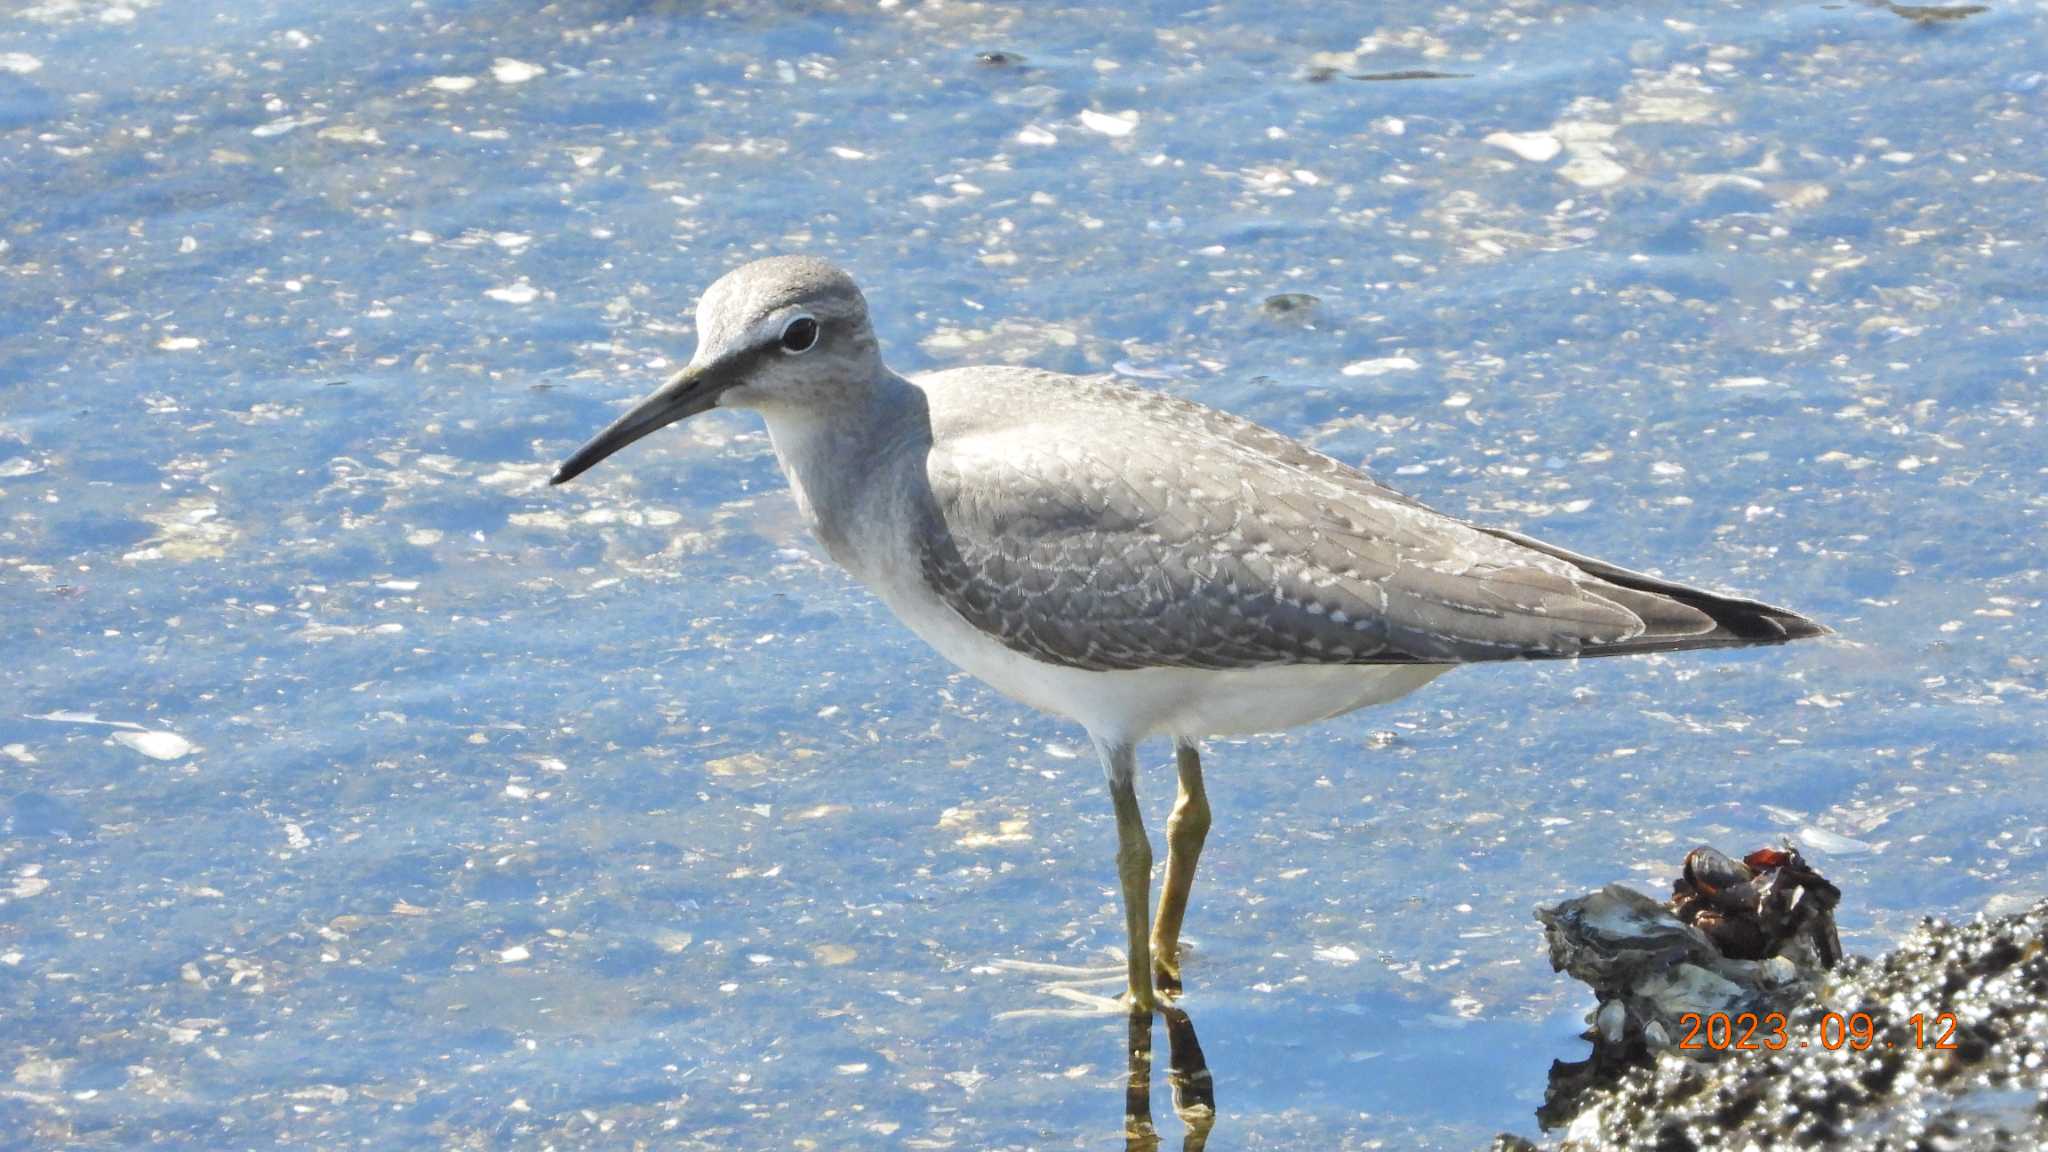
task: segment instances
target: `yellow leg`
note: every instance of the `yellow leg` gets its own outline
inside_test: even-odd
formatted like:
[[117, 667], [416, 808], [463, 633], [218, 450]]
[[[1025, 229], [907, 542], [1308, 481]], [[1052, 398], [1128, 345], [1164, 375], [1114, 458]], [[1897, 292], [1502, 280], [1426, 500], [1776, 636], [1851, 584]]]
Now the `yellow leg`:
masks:
[[1127, 933], [1127, 958], [1129, 990], [1133, 1011], [1149, 1014], [1156, 1006], [1152, 983], [1148, 925], [1150, 877], [1153, 858], [1135, 793], [1135, 749], [1129, 744], [1114, 745], [1098, 741], [1098, 748], [1108, 780], [1116, 818], [1119, 844], [1117, 862]]
[[1179, 937], [1197, 864], [1212, 820], [1202, 781], [1199, 751], [1193, 743], [1176, 743], [1176, 760], [1179, 782], [1179, 796], [1168, 821], [1168, 852], [1166, 873], [1151, 934], [1151, 946], [1155, 979], [1161, 992], [1177, 994], [1181, 991]]

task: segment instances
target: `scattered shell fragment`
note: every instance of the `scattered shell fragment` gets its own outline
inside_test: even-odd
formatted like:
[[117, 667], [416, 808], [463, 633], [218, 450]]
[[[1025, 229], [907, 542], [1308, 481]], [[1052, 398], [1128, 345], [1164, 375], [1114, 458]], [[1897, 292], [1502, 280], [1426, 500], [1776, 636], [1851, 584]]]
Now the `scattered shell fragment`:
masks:
[[326, 118], [318, 116], [286, 117], [277, 119], [251, 129], [249, 135], [259, 138], [269, 138], [284, 135], [302, 127], [307, 127], [321, 123]]
[[1620, 999], [1610, 999], [1604, 1003], [1596, 1013], [1596, 1025], [1603, 1039], [1612, 1044], [1619, 1044], [1624, 1037], [1624, 1029], [1627, 1018], [1627, 1013]]
[[757, 752], [744, 752], [732, 756], [713, 759], [705, 763], [706, 770], [715, 776], [726, 777], [762, 775], [772, 767], [772, 760]]
[[494, 61], [491, 71], [494, 79], [503, 84], [512, 85], [523, 83], [544, 75], [546, 71], [545, 67], [532, 64], [512, 58], [499, 58]]
[[1375, 377], [1398, 371], [1408, 371], [1416, 369], [1420, 366], [1418, 361], [1406, 355], [1360, 360], [1345, 364], [1340, 372], [1345, 376], [1358, 377]]
[[539, 297], [539, 291], [531, 285], [522, 281], [512, 285], [487, 290], [485, 294], [489, 298], [507, 303], [522, 305], [529, 303]]
[[374, 128], [355, 125], [333, 125], [322, 129], [317, 134], [318, 138], [346, 144], [380, 145], [384, 142], [379, 132]]
[[1127, 137], [1136, 129], [1140, 118], [1138, 111], [1130, 110], [1117, 113], [1106, 113], [1093, 110], [1083, 110], [1078, 117], [1079, 123], [1089, 130], [1115, 138]]
[[183, 737], [168, 731], [122, 731], [114, 734], [112, 738], [118, 743], [153, 759], [164, 761], [176, 760], [192, 752], [193, 745]]
[[17, 877], [9, 888], [0, 892], [0, 894], [21, 899], [37, 896], [49, 888], [50, 882], [45, 878], [29, 873], [25, 869], [24, 874]]
[[965, 848], [979, 848], [1026, 843], [1033, 839], [1026, 816], [998, 820], [996, 831], [990, 832], [980, 826], [981, 813], [969, 804], [944, 809], [936, 826], [943, 830], [956, 831], [960, 833], [955, 842], [957, 846]]
[[1599, 188], [1614, 185], [1628, 176], [1627, 169], [1613, 160], [1601, 155], [1579, 151], [1572, 159], [1558, 169], [1559, 175], [1579, 186], [1589, 188]]
[[1801, 844], [1815, 851], [1833, 855], [1852, 855], [1873, 852], [1873, 846], [1869, 843], [1813, 826], [1809, 825], [1799, 829], [1796, 835]]
[[519, 527], [536, 528], [560, 531], [566, 531], [571, 525], [568, 517], [556, 510], [550, 509], [544, 511], [534, 512], [510, 513], [507, 518], [509, 524]]
[[1509, 151], [1523, 159], [1533, 163], [1545, 163], [1557, 156], [1562, 150], [1563, 144], [1557, 137], [1545, 132], [1513, 132], [1497, 131], [1485, 137], [1483, 143]]

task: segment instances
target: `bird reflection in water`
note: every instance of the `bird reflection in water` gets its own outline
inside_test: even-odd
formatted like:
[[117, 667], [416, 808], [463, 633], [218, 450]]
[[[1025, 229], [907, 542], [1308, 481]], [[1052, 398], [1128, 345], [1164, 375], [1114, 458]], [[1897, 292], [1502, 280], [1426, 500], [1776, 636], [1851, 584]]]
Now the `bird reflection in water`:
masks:
[[[1168, 1080], [1174, 1109], [1186, 1129], [1181, 1152], [1202, 1152], [1216, 1118], [1212, 1080], [1190, 1018], [1180, 1009], [1162, 1003], [1157, 1010], [1166, 1023], [1169, 1048]], [[1132, 1013], [1129, 1017], [1129, 1067], [1125, 1105], [1126, 1152], [1156, 1152], [1162, 1145], [1151, 1115], [1152, 1051], [1153, 1027], [1150, 1013]]]
[[[974, 970], [982, 974], [1014, 973], [1043, 979], [1037, 990], [1067, 1003], [1064, 1007], [1031, 1007], [998, 1012], [997, 1020], [1099, 1017], [1112, 1014], [1127, 1016], [1129, 1061], [1125, 1101], [1126, 1152], [1156, 1152], [1162, 1145], [1151, 1115], [1153, 1020], [1151, 1013], [1130, 1010], [1119, 995], [1127, 972], [1120, 958], [1115, 965], [1092, 967], [998, 958]], [[1181, 1008], [1163, 1002], [1156, 1010], [1166, 1025], [1169, 1048], [1168, 1080], [1174, 1109], [1186, 1129], [1181, 1152], [1202, 1152], [1216, 1118], [1213, 1082], [1191, 1020]]]

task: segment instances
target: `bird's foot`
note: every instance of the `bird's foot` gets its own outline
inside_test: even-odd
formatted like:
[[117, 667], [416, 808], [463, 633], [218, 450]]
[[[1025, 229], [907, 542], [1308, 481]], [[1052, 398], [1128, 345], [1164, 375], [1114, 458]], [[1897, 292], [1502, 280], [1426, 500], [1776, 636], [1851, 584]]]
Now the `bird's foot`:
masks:
[[1120, 957], [1115, 963], [1098, 967], [1069, 965], [1014, 959], [997, 959], [973, 968], [976, 974], [988, 975], [1014, 973], [1037, 978], [1036, 991], [1066, 1002], [1070, 1006], [1015, 1009], [998, 1013], [995, 1019], [1073, 1018], [1128, 1014], [1137, 1011], [1150, 1011], [1152, 1004], [1137, 1008], [1135, 996], [1128, 988], [1120, 995], [1112, 991], [1115, 985], [1127, 983], [1127, 966]]
[[1132, 987], [1119, 1000], [1125, 1011], [1134, 1017], [1141, 1016], [1148, 1018], [1162, 1007], [1159, 995], [1155, 990], [1149, 988], [1142, 990]]
[[973, 969], [978, 975], [1002, 972], [1014, 972], [1055, 978], [1055, 982], [1080, 983], [1103, 983], [1124, 975], [1126, 969], [1119, 953], [1114, 962], [1098, 966], [1071, 965], [1015, 959], [995, 959]]

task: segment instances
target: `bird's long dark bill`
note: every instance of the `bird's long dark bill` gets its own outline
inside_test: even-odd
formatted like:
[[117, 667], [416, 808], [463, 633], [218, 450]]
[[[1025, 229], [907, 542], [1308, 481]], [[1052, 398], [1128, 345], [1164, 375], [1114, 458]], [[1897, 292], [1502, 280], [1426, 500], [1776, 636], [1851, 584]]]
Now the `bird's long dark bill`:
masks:
[[549, 481], [556, 486], [573, 479], [610, 455], [661, 428], [714, 407], [720, 394], [734, 382], [729, 366], [714, 363], [687, 367], [604, 429], [562, 463]]

